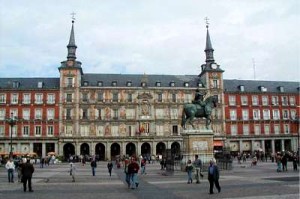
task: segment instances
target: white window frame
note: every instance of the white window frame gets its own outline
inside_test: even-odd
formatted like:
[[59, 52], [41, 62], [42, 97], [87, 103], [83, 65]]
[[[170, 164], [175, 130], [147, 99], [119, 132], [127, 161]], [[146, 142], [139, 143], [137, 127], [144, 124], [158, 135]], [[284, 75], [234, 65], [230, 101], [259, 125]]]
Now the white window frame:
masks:
[[265, 135], [269, 135], [270, 133], [270, 125], [269, 124], [265, 124], [264, 127], [264, 133]]
[[249, 120], [249, 110], [247, 109], [242, 109], [242, 119], [245, 120]]
[[288, 106], [288, 96], [281, 96], [282, 106]]
[[289, 110], [287, 109], [283, 109], [282, 112], [282, 118], [285, 120], [289, 119]]
[[5, 120], [6, 119], [5, 115], [6, 117], [6, 109], [2, 108], [4, 109], [0, 109], [0, 120]]
[[276, 135], [280, 134], [280, 125], [274, 125], [274, 134]]
[[237, 125], [235, 124], [231, 124], [230, 126], [231, 134], [232, 136], [236, 136], [237, 134]]
[[248, 96], [244, 95], [242, 96], [241, 97], [241, 105], [248, 105]]
[[6, 104], [6, 94], [5, 93], [1, 93], [0, 96], [0, 104]]
[[47, 128], [47, 136], [53, 136], [54, 134], [54, 126], [52, 125], [48, 125]]
[[237, 120], [236, 110], [235, 109], [231, 109], [230, 112], [230, 120], [234, 120], [233, 121]]
[[54, 93], [51, 93], [47, 94], [47, 104], [55, 104], [55, 94]]
[[30, 126], [28, 125], [24, 125], [22, 128], [22, 134], [25, 138], [26, 137], [30, 135]]
[[249, 124], [243, 124], [243, 135], [249, 135]]
[[266, 120], [270, 120], [270, 110], [268, 109], [264, 109], [263, 112], [263, 119]]
[[296, 110], [292, 109], [291, 111], [290, 109], [290, 115], [291, 119], [295, 120], [297, 115], [297, 114]]
[[35, 104], [42, 104], [43, 102], [43, 94], [39, 93], [36, 93], [35, 96]]
[[35, 136], [42, 136], [42, 126], [41, 125], [37, 125], [34, 127], [35, 131]]
[[22, 118], [25, 120], [30, 120], [30, 109], [28, 108], [24, 109], [22, 111]]
[[261, 125], [259, 124], [255, 124], [254, 129], [254, 134], [256, 135], [260, 135], [261, 133]]
[[0, 137], [3, 137], [5, 134], [5, 126], [4, 125], [0, 125]]
[[12, 93], [11, 96], [11, 104], [18, 104], [18, 93]]
[[252, 98], [252, 105], [256, 106], [259, 105], [259, 100], [257, 95], [253, 95]]
[[294, 96], [290, 96], [289, 99], [290, 106], [295, 106], [296, 105], [295, 102], [295, 97]]
[[283, 128], [284, 126], [284, 134], [290, 134], [290, 125], [288, 124], [284, 124]]
[[54, 120], [55, 111], [54, 108], [50, 108], [48, 109], [47, 110], [47, 119], [50, 120]]
[[235, 106], [236, 104], [236, 96], [234, 95], [229, 95], [229, 105], [231, 106]]
[[260, 118], [260, 110], [258, 109], [253, 109], [253, 120], [260, 120], [261, 116]]
[[41, 121], [42, 117], [42, 109], [40, 108], [36, 108], [35, 111], [35, 119], [40, 119]]
[[29, 93], [24, 93], [23, 96], [23, 104], [30, 104], [31, 100], [31, 94]]
[[278, 96], [272, 96], [272, 105], [279, 105], [279, 100]]
[[268, 96], [264, 96], [266, 95], [262, 96], [262, 105], [265, 106], [269, 105], [269, 101]]

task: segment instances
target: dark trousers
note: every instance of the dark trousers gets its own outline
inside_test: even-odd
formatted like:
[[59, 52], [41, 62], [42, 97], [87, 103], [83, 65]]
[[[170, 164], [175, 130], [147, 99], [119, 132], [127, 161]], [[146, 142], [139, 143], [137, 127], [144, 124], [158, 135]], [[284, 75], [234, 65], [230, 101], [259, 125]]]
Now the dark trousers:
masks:
[[92, 175], [95, 176], [95, 167], [92, 167]]
[[219, 183], [219, 181], [218, 180], [214, 180], [213, 177], [209, 177], [209, 179], [208, 179], [210, 184], [210, 188], [209, 193], [212, 194], [213, 192], [213, 190], [214, 184], [218, 190], [219, 193], [221, 190]]
[[26, 191], [26, 186], [28, 181], [28, 185], [29, 191], [32, 191], [32, 185], [31, 181], [32, 177], [23, 177], [23, 190]]
[[10, 182], [14, 182], [14, 170], [12, 169], [8, 169], [7, 173], [8, 171], [8, 181]]

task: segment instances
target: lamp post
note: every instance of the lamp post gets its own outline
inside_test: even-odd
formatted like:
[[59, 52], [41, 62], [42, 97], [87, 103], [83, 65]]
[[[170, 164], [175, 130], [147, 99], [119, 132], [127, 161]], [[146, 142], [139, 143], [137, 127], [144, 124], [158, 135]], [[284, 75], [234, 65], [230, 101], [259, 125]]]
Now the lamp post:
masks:
[[17, 122], [16, 117], [15, 119], [12, 112], [11, 115], [11, 116], [7, 121], [9, 124], [11, 128], [10, 143], [10, 152], [9, 157], [12, 158], [13, 156], [12, 145], [12, 141], [13, 127], [16, 123]]

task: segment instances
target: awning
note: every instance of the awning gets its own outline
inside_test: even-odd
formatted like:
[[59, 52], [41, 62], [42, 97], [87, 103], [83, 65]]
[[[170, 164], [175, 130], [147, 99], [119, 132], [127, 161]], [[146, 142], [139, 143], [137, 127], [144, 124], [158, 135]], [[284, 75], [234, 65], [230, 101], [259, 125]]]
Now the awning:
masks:
[[219, 140], [214, 140], [213, 143], [214, 146], [223, 146], [223, 141]]

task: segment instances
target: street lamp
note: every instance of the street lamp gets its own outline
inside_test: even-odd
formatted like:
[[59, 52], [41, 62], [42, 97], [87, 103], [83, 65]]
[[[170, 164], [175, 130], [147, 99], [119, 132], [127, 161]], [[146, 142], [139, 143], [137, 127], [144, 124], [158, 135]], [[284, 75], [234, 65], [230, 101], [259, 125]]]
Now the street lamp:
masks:
[[11, 115], [11, 116], [7, 121], [9, 124], [11, 128], [10, 143], [10, 155], [9, 155], [11, 159], [13, 156], [12, 145], [12, 141], [13, 127], [16, 123], [17, 122], [16, 117], [15, 119], [12, 112]]

